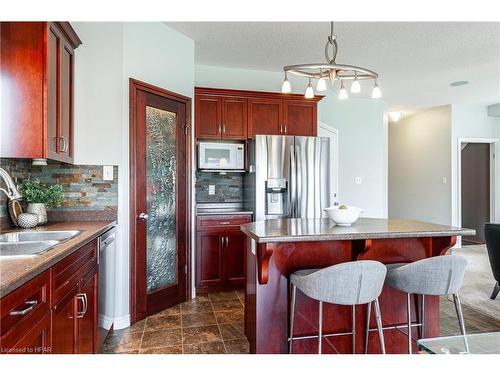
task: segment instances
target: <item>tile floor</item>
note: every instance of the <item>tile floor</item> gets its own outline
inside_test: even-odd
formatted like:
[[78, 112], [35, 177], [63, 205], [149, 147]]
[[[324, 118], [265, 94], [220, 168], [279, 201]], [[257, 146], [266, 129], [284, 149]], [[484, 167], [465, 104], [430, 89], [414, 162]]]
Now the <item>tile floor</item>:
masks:
[[224, 292], [199, 295], [195, 299], [173, 307], [145, 319], [124, 330], [110, 332], [104, 344], [103, 353], [144, 354], [238, 354], [248, 353], [249, 347], [248, 342], [244, 334], [244, 310], [243, 306], [244, 294], [239, 292]]
[[[103, 353], [142, 354], [237, 354], [248, 353], [249, 347], [244, 332], [243, 292], [224, 292], [201, 295], [190, 301], [170, 308], [139, 322], [127, 329], [111, 332], [105, 341]], [[472, 333], [500, 331], [500, 320], [496, 320], [464, 304], [463, 309], [467, 332]], [[441, 336], [448, 336], [460, 334], [453, 303], [444, 296], [440, 300], [441, 316]]]

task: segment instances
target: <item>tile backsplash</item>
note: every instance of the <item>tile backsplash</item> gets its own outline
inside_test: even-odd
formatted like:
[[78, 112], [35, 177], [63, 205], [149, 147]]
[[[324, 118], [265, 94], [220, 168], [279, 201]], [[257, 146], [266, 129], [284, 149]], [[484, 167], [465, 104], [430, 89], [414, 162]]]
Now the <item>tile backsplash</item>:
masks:
[[[40, 167], [31, 165], [31, 159], [12, 159], [0, 158], [0, 166], [10, 174], [16, 184], [27, 178], [38, 179], [45, 184], [62, 184], [64, 198], [60, 207], [48, 207], [48, 213], [49, 221], [74, 220], [116, 220], [118, 203], [118, 166], [113, 167], [113, 181], [103, 181], [103, 166], [93, 165], [72, 165], [49, 161], [47, 166]], [[3, 223], [8, 217], [6, 194], [0, 193], [0, 219]]]
[[[243, 202], [243, 173], [231, 173], [223, 174], [211, 172], [206, 172], [196, 171], [196, 182], [195, 186], [196, 192], [196, 203], [220, 203], [229, 202], [234, 203], [239, 202]], [[215, 185], [215, 195], [209, 195], [209, 185]]]

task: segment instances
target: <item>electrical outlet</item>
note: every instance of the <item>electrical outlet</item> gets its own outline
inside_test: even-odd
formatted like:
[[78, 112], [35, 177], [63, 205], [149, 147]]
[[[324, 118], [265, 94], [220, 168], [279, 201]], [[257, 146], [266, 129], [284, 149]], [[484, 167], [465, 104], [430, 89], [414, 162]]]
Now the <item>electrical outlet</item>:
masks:
[[362, 178], [360, 177], [355, 177], [355, 184], [360, 185], [362, 184]]
[[443, 184], [447, 184], [447, 177], [442, 177], [442, 182]]
[[114, 178], [113, 166], [103, 166], [103, 180], [111, 180], [111, 182]]
[[211, 184], [209, 184], [209, 190], [208, 194], [211, 195], [215, 195], [215, 185]]

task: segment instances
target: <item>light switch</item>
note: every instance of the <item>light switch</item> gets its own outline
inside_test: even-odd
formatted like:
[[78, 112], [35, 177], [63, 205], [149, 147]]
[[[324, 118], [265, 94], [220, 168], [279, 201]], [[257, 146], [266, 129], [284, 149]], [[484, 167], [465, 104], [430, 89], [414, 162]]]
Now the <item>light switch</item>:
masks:
[[442, 177], [442, 182], [443, 184], [447, 184], [447, 177]]
[[103, 166], [103, 180], [113, 180], [114, 178], [113, 166]]
[[360, 177], [355, 177], [355, 184], [360, 185], [362, 184], [362, 178]]
[[211, 195], [215, 195], [215, 185], [211, 184], [209, 184], [209, 190], [208, 194]]

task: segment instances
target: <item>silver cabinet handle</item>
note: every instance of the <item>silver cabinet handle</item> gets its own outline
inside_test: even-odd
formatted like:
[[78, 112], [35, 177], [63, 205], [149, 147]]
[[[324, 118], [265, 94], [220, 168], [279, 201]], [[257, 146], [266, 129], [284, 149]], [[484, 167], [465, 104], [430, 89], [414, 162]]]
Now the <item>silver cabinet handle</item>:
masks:
[[219, 124], [218, 131], [219, 134], [223, 133], [222, 132], [222, 126], [223, 125]]
[[226, 247], [228, 247], [229, 243], [229, 237], [228, 236], [224, 237], [226, 238]]
[[68, 142], [66, 138], [67, 137], [61, 136], [60, 135], [61, 145], [61, 152], [67, 152], [68, 150]]
[[37, 300], [29, 300], [31, 301], [26, 301], [25, 304], [29, 305], [28, 307], [22, 310], [14, 311], [12, 311], [8, 314], [11, 316], [23, 316], [30, 312], [31, 311], [37, 306], [38, 302]]
[[148, 215], [145, 213], [140, 213], [138, 217], [138, 218], [142, 220], [146, 220], [148, 219]]
[[280, 134], [284, 133], [283, 132], [283, 128], [282, 124], [279, 125], [280, 129]]
[[284, 132], [286, 135], [287, 131], [287, 126], [285, 123], [284, 128]]
[[231, 223], [228, 221], [223, 221], [219, 223], [221, 224], [219, 225], [227, 225]]
[[225, 134], [226, 132], [226, 128], [224, 122], [222, 125], [222, 133]]
[[77, 295], [77, 300], [81, 300], [82, 301], [83, 309], [82, 311], [78, 311], [77, 314], [77, 318], [83, 318], [85, 315], [88, 309], [88, 301], [86, 293], [80, 293], [78, 294]]

